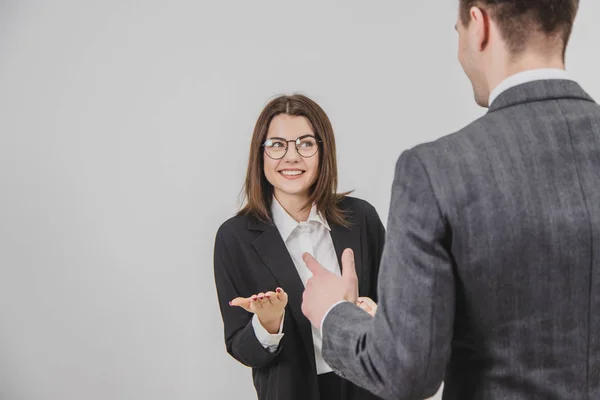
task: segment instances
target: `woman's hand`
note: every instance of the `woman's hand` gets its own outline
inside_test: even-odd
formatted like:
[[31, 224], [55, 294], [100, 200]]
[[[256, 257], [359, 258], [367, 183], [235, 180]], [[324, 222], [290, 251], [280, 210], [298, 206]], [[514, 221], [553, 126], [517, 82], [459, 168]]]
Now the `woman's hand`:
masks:
[[239, 297], [234, 299], [230, 302], [230, 306], [235, 306], [240, 307], [251, 313], [256, 314], [261, 324], [269, 333], [274, 334], [278, 333], [285, 307], [288, 301], [288, 295], [283, 289], [277, 288], [275, 292], [270, 291], [266, 293], [261, 293], [245, 298]]
[[377, 305], [373, 300], [368, 297], [359, 297], [357, 300], [357, 305], [372, 316], [374, 316], [376, 312], [378, 306]]

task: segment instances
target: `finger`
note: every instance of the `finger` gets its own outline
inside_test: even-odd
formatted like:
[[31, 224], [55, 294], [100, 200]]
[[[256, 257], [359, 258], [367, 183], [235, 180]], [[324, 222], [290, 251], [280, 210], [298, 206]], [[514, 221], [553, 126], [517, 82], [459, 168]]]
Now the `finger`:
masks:
[[261, 292], [258, 296], [258, 300], [263, 307], [266, 306], [270, 305], [270, 301], [266, 296], [266, 294]]
[[368, 312], [371, 309], [370, 305], [366, 302], [364, 297], [359, 297], [356, 304], [362, 309]]
[[279, 303], [280, 300], [278, 298], [276, 293], [272, 291], [268, 291], [270, 292], [265, 293], [265, 297], [270, 304], [275, 304]]
[[253, 295], [251, 298], [251, 307], [258, 308], [262, 308], [262, 305], [260, 301], [258, 296], [257, 295]]
[[363, 303], [369, 306], [369, 308], [373, 309], [377, 307], [377, 305], [371, 298], [367, 297], [359, 297], [358, 300]]
[[368, 313], [370, 313], [371, 309], [371, 308], [367, 303], [363, 302], [359, 302], [358, 306], [362, 309]]
[[288, 300], [288, 295], [282, 288], [278, 287], [276, 290], [277, 294], [278, 299], [286, 304], [287, 304]]
[[302, 256], [303, 260], [307, 266], [307, 267], [312, 273], [314, 275], [318, 274], [320, 272], [325, 270], [319, 263], [312, 255], [308, 253], [304, 253]]
[[366, 306], [361, 308], [368, 312], [371, 316], [375, 316], [378, 307], [377, 304], [371, 298], [367, 297], [360, 297], [359, 300], [360, 304]]
[[346, 248], [342, 255], [342, 277], [347, 280], [356, 281], [358, 280], [356, 273], [355, 266], [354, 254], [352, 249]]

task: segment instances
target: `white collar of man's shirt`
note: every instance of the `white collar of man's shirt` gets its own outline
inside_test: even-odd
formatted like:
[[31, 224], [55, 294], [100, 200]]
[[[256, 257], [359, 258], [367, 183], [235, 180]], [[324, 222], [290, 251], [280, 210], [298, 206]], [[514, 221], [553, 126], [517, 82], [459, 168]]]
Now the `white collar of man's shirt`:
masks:
[[[281, 205], [275, 197], [273, 199], [271, 209], [274, 222], [282, 237], [285, 242], [300, 223], [299, 223], [292, 217], [289, 214]], [[329, 225], [326, 220], [317, 209], [316, 205], [313, 204], [308, 218], [306, 222], [309, 222], [313, 221], [321, 224], [329, 230], [331, 230]]]
[[545, 69], [536, 69], [518, 73], [509, 77], [503, 81], [491, 92], [488, 104], [490, 105], [497, 99], [500, 94], [513, 87], [526, 83], [539, 80], [572, 80], [564, 69], [560, 69], [547, 68]]

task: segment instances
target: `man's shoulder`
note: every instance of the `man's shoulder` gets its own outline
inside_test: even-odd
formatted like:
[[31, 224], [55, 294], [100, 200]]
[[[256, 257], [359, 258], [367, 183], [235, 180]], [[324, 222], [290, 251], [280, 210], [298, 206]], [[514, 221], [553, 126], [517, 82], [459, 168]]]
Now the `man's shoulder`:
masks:
[[423, 161], [434, 159], [440, 161], [445, 159], [456, 160], [456, 156], [467, 156], [481, 148], [487, 146], [487, 143], [491, 140], [491, 136], [498, 132], [497, 128], [499, 121], [497, 121], [498, 116], [494, 116], [490, 114], [485, 115], [470, 123], [457, 131], [445, 135], [435, 140], [417, 145], [410, 150], [415, 155]]

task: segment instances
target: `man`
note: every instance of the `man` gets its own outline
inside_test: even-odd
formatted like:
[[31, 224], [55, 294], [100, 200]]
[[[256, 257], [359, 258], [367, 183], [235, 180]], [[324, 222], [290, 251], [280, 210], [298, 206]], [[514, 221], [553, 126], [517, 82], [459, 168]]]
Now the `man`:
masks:
[[459, 59], [474, 88], [476, 103], [490, 109], [486, 115], [457, 133], [404, 152], [397, 163], [385, 247], [379, 279], [379, 306], [374, 318], [353, 304], [357, 295], [352, 253], [348, 249], [342, 258], [343, 275], [340, 279], [322, 268], [309, 254], [303, 257], [313, 274], [304, 294], [303, 311], [315, 326], [323, 328], [323, 357], [336, 372], [386, 399], [421, 399], [433, 395], [444, 380], [444, 399], [600, 399], [600, 108], [564, 70], [564, 54], [578, 6], [578, 0], [461, 0], [457, 29], [459, 36]]

